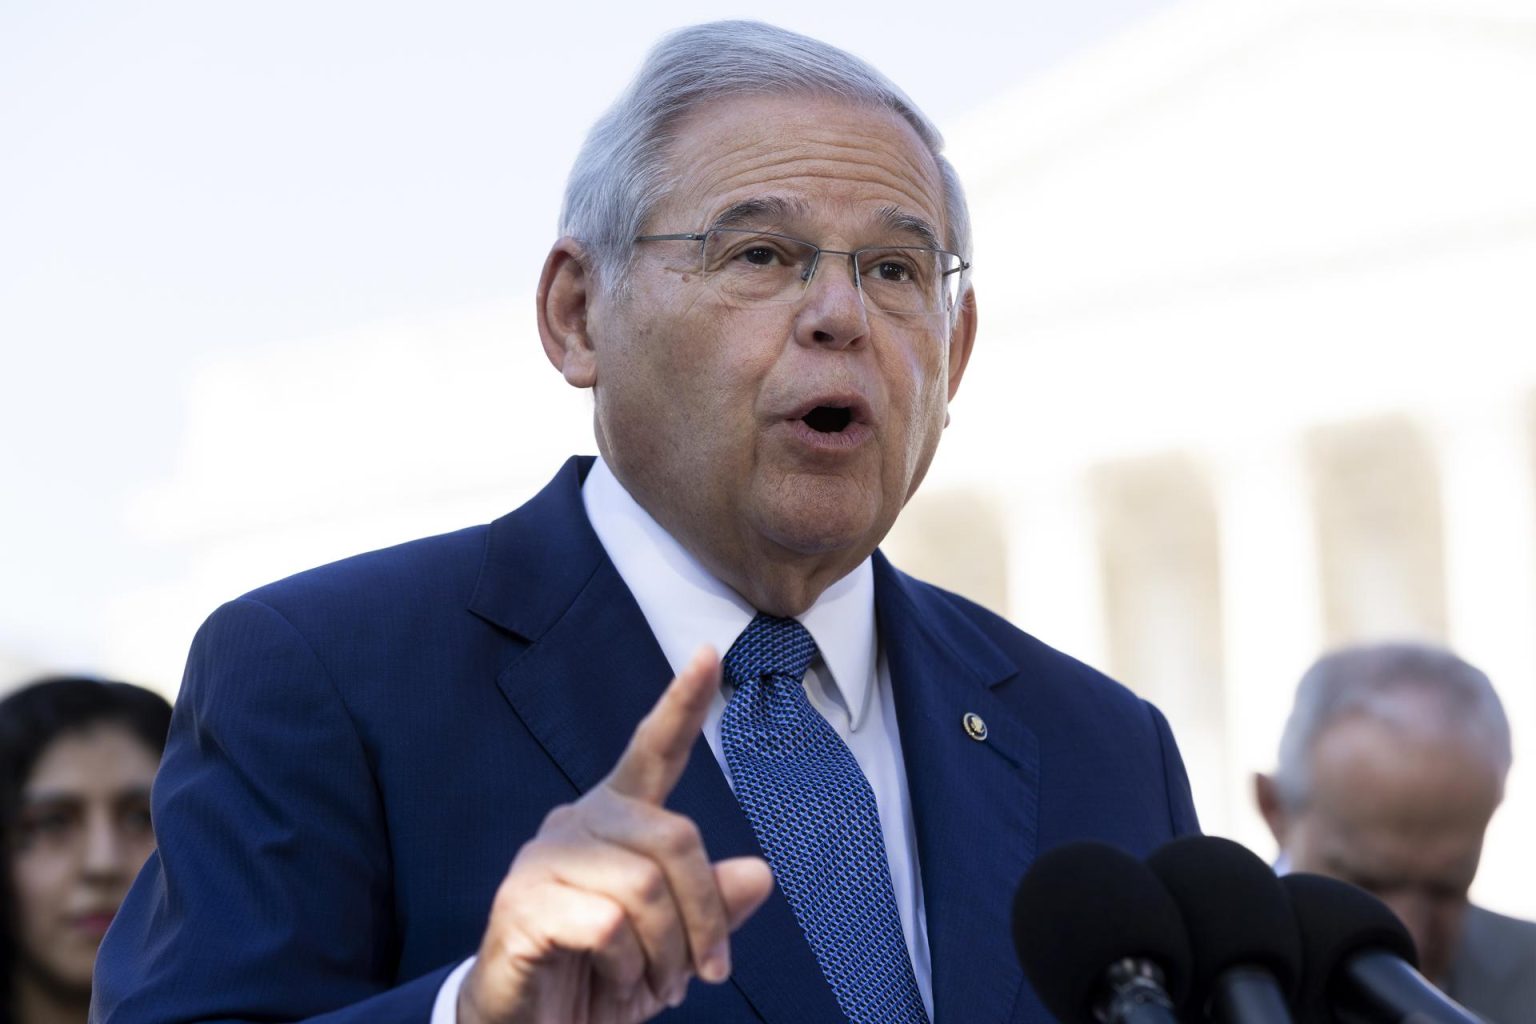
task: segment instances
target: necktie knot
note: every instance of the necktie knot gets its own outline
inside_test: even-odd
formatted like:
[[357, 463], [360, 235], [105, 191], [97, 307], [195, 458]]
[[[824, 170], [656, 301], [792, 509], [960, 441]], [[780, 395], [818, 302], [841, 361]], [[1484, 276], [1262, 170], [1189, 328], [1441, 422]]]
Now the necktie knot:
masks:
[[781, 618], [759, 612], [733, 644], [723, 660], [724, 672], [734, 686], [738, 688], [767, 676], [791, 679], [796, 685], [801, 681], [817, 650], [816, 643], [804, 626], [793, 618]]

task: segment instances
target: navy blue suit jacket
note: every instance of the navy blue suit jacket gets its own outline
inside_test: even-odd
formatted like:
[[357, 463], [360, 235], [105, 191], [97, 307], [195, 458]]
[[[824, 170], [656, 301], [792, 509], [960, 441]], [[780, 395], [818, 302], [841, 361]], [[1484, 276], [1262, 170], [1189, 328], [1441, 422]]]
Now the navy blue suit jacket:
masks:
[[[152, 803], [160, 847], [138, 879], [100, 951], [93, 1018], [99, 1024], [229, 1021], [424, 1022], [445, 972], [477, 948], [495, 891], [513, 856], [553, 806], [573, 800], [603, 778], [672, 674], [638, 607], [588, 525], [578, 491], [590, 460], [572, 460], [539, 496], [495, 523], [346, 560], [264, 587], [217, 610], [195, 638]], [[1024, 981], [1009, 939], [1009, 906], [1016, 883], [1040, 851], [1070, 839], [1099, 838], [1139, 854], [1197, 826], [1184, 770], [1163, 716], [1126, 690], [968, 601], [909, 578], [874, 556], [878, 632], [889, 664], [913, 807], [932, 958], [936, 1024], [998, 1024], [1049, 1020]], [[662, 1021], [807, 1023], [839, 1020], [836, 1004], [783, 897], [777, 893], [733, 938], [734, 977], [721, 987], [694, 983], [686, 1002]], [[751, 830], [702, 737], [668, 805], [698, 823], [712, 858], [759, 852]], [[990, 733], [978, 742], [961, 725], [968, 711], [984, 718]]]

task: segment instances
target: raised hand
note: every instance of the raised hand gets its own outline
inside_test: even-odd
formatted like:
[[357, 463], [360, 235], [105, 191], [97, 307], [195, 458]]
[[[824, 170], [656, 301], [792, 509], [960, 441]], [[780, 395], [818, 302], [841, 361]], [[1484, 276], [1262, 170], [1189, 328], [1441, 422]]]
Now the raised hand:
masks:
[[699, 650], [636, 728], [624, 753], [605, 780], [574, 803], [555, 808], [516, 856], [495, 897], [477, 961], [459, 991], [459, 1024], [631, 1024], [681, 1003], [691, 976], [718, 983], [730, 974], [729, 936], [770, 894], [774, 882], [767, 864], [755, 856], [710, 863], [694, 822], [662, 806], [681, 775], [720, 680], [719, 656], [707, 648]]

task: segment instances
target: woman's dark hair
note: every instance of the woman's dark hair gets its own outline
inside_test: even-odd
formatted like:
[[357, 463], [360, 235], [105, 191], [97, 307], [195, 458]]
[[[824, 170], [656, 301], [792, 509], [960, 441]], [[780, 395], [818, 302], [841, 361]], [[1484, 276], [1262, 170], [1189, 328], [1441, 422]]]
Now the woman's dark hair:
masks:
[[105, 724], [124, 728], [158, 756], [164, 751], [172, 707], [157, 693], [127, 683], [83, 677], [49, 677], [25, 685], [0, 701], [0, 1023], [11, 1020], [11, 978], [15, 961], [13, 901], [10, 865], [21, 795], [43, 753], [59, 737]]

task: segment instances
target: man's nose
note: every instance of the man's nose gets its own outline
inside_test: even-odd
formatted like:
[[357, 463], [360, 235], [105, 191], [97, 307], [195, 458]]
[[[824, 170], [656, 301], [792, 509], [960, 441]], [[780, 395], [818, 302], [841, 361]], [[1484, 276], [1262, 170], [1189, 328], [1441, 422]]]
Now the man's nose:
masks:
[[862, 292], [855, 280], [852, 260], [845, 254], [823, 252], [810, 268], [803, 298], [797, 313], [795, 328], [796, 338], [803, 344], [825, 347], [845, 348], [862, 342], [869, 334], [869, 319]]

